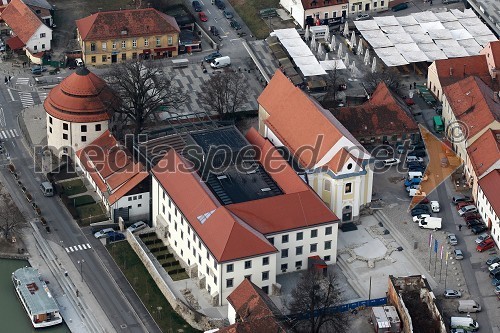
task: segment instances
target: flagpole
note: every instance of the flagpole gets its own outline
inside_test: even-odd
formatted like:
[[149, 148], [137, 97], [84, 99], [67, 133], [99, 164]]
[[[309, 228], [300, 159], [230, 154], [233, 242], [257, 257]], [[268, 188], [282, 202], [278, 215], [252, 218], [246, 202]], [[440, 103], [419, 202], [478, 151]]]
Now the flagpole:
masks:
[[432, 233], [430, 233], [429, 238], [429, 250], [430, 248], [429, 257], [429, 269], [428, 267], [429, 273], [431, 268], [431, 263], [432, 247], [432, 241], [433, 237]]
[[448, 262], [448, 258], [449, 252], [447, 252], [446, 254], [445, 267], [446, 265], [445, 270], [445, 286], [444, 286], [446, 290], [447, 282], [447, 274]]
[[441, 247], [440, 256], [441, 263], [440, 268], [440, 278], [439, 282], [441, 283], [442, 275], [443, 257], [444, 243]]
[[435, 267], [433, 276], [436, 277], [436, 273], [437, 259], [437, 255], [438, 243], [437, 239], [434, 240], [435, 242], [434, 250], [435, 254]]

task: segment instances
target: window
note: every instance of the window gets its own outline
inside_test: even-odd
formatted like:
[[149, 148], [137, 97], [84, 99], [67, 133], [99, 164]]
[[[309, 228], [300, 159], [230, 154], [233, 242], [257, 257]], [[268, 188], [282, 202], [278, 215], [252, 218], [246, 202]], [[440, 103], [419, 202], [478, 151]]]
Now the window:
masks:
[[194, 257], [196, 258], [196, 250], [194, 246], [193, 247], [192, 252]]
[[325, 241], [324, 248], [326, 250], [330, 250], [331, 248], [331, 240], [327, 241]]
[[90, 46], [90, 50], [92, 51], [96, 51], [96, 44], [95, 43], [91, 43]]
[[63, 134], [63, 138], [64, 140], [68, 140], [68, 134]]
[[162, 213], [165, 214], [165, 207], [163, 204], [162, 209]]
[[317, 243], [313, 243], [315, 244], [311, 244], [310, 247], [310, 252], [312, 253], [317, 251]]
[[355, 10], [355, 5], [352, 5], [351, 10], [353, 13]]
[[52, 127], [49, 127], [49, 132], [52, 133]]
[[296, 255], [302, 255], [303, 253], [303, 246], [297, 246], [296, 249]]
[[106, 50], [107, 48], [107, 43], [106, 42], [102, 42], [101, 46], [102, 50]]
[[303, 240], [303, 232], [298, 232], [296, 235], [296, 240], [298, 241]]
[[161, 46], [161, 38], [157, 37], [156, 40], [156, 46]]
[[181, 231], [180, 236], [182, 240], [183, 238], [183, 231]]
[[313, 229], [312, 231], [311, 229], [311, 238], [316, 238], [318, 234], [318, 230], [317, 229]]
[[362, 8], [362, 4], [359, 4], [358, 7], [358, 8], [361, 12]]
[[121, 59], [123, 60], [121, 61], [126, 61], [127, 57], [126, 53], [122, 53]]
[[42, 49], [45, 49], [45, 44], [42, 44]]
[[137, 59], [137, 54], [138, 53], [134, 52], [132, 54], [132, 59]]
[[91, 58], [91, 62], [94, 63], [96, 63], [96, 56], [92, 56]]
[[267, 294], [269, 294], [269, 286], [263, 286], [261, 287], [262, 291], [263, 291]]
[[331, 227], [326, 227], [325, 230], [325, 235], [331, 235], [332, 233], [332, 227], [330, 226]]
[[122, 41], [121, 43], [121, 47], [124, 48], [126, 48], [126, 41]]
[[173, 45], [173, 37], [172, 36], [168, 36], [167, 38], [168, 42], [168, 45], [171, 46]]
[[374, 2], [373, 5], [374, 8], [378, 7], [377, 6], [377, 2]]
[[288, 267], [288, 264], [281, 264], [281, 269], [282, 271], [286, 271]]
[[81, 132], [87, 132], [87, 125], [81, 125]]
[[296, 261], [295, 263], [295, 267], [298, 268], [300, 268], [302, 265], [302, 261]]
[[264, 281], [269, 279], [269, 271], [264, 271], [266, 272], [262, 272], [262, 280]]
[[282, 243], [288, 243], [289, 239], [289, 236], [287, 235], [283, 235], [282, 238]]
[[281, 252], [281, 258], [287, 258], [288, 256], [288, 249], [282, 249]]
[[246, 260], [248, 261], [245, 261], [244, 265], [245, 269], [250, 269], [252, 267], [252, 263], [251, 260]]
[[329, 255], [325, 256], [324, 257], [324, 261], [330, 261], [331, 260], [331, 256]]
[[329, 180], [325, 180], [324, 183], [324, 190], [327, 191], [331, 191], [331, 182], [330, 184]]
[[95, 127], [95, 131], [101, 131], [101, 124], [96, 124]]
[[168, 213], [168, 221], [171, 222], [171, 213]]
[[35, 45], [34, 48], [34, 50], [37, 50], [37, 45]]
[[264, 257], [262, 260], [262, 265], [264, 266], [269, 265], [269, 257]]
[[189, 240], [188, 239], [187, 244], [188, 249], [191, 249], [191, 244]]
[[346, 194], [351, 193], [352, 189], [352, 183], [347, 183], [345, 186], [345, 192]]
[[268, 241], [273, 245], [274, 245], [274, 237], [270, 237], [269, 239], [268, 237]]
[[133, 39], [132, 42], [132, 47], [135, 48], [137, 47], [137, 39]]
[[233, 287], [233, 278], [229, 278], [231, 279], [226, 279], [226, 288], [230, 288]]
[[46, 37], [46, 33], [40, 33], [40, 38], [45, 38]]
[[234, 271], [234, 265], [232, 264], [228, 264], [226, 267], [226, 272], [229, 273]]
[[245, 275], [244, 278], [249, 280], [250, 282], [251, 280], [251, 275]]
[[68, 123], [63, 123], [63, 130], [68, 130]]
[[217, 278], [214, 274], [214, 284], [217, 285]]
[[385, 1], [383, 0], [381, 0], [380, 5], [383, 7], [385, 3]]
[[116, 49], [116, 41], [113, 41], [112, 44], [112, 49]]
[[50, 115], [49, 117], [49, 123], [52, 124], [53, 124], [53, 119]]
[[208, 265], [206, 267], [206, 274], [209, 275], [210, 275], [210, 271]]
[[333, 12], [332, 13], [332, 17], [335, 17], [333, 18], [337, 17], [337, 12], [335, 11]]
[[107, 62], [107, 55], [102, 55], [102, 62]]
[[327, 20], [328, 18], [328, 12], [325, 12], [324, 15], [324, 19]]
[[81, 140], [82, 142], [86, 142], [86, 136], [81, 136]]
[[148, 39], [144, 39], [144, 46], [147, 47], [149, 46], [149, 40]]
[[198, 261], [200, 265], [201, 263], [201, 255], [198, 255]]
[[354, 164], [350, 163], [347, 165], [347, 169], [350, 170], [352, 169], [353, 165]]

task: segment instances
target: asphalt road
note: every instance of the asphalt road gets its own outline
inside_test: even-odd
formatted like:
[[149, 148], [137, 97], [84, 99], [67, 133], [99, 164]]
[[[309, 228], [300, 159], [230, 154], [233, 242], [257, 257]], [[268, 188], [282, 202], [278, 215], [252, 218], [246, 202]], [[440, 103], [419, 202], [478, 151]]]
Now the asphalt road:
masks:
[[[3, 144], [6, 152], [0, 156], [0, 165], [5, 166], [10, 158], [15, 165], [18, 173], [23, 184], [33, 196], [35, 201], [42, 210], [42, 214], [49, 222], [52, 232], [45, 237], [65, 247], [89, 242], [57, 197], [44, 197], [39, 189], [39, 185], [43, 178], [41, 174], [36, 174], [32, 157], [26, 149], [20, 137], [15, 138], [6, 139]], [[117, 332], [160, 332], [151, 318], [145, 311], [140, 311], [141, 321], [127, 299], [123, 296], [114, 280], [107, 272], [94, 250], [86, 250], [68, 254], [75, 266], [79, 260], [84, 260], [82, 267], [83, 277]], [[21, 134], [16, 118], [21, 110], [21, 104], [19, 100], [13, 102], [5, 86], [0, 86], [0, 102], [3, 112], [4, 121], [0, 130], [9, 129], [15, 129]], [[23, 194], [5, 167], [1, 167], [0, 170], [4, 175], [7, 181], [6, 185], [14, 201], [24, 215], [34, 217], [33, 211], [25, 199]], [[134, 305], [141, 310], [142, 302]]]

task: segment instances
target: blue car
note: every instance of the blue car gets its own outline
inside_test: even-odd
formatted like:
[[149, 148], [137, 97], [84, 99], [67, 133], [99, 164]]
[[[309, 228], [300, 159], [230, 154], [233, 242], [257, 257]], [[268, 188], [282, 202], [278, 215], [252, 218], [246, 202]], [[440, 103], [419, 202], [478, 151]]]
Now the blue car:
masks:
[[422, 179], [420, 178], [413, 178], [411, 179], [406, 179], [404, 183], [405, 188], [406, 187], [410, 187], [414, 185], [418, 185], [420, 184]]
[[497, 279], [496, 278], [492, 279], [492, 282], [491, 282], [493, 286], [499, 286], [500, 284], [500, 279]]
[[109, 233], [107, 237], [108, 238], [110, 242], [114, 242], [118, 241], [123, 240], [125, 239], [125, 235], [121, 233], [117, 232], [111, 232], [113, 233]]

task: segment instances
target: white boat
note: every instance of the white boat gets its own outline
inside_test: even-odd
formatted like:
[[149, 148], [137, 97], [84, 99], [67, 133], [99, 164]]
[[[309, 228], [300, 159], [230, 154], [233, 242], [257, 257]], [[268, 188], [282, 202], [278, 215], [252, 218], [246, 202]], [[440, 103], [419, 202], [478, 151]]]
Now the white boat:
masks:
[[29, 267], [25, 267], [19, 269], [12, 273], [12, 280], [14, 284], [16, 292], [28, 315], [34, 327], [39, 328], [53, 326], [62, 323], [62, 318], [57, 304], [50, 292], [46, 284], [42, 279], [39, 272], [36, 268]]

